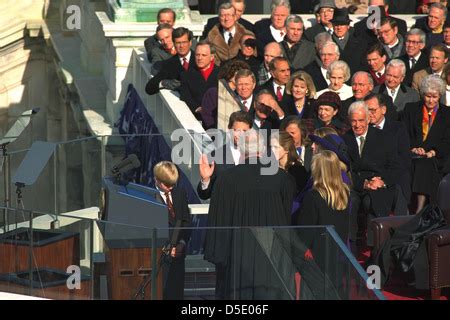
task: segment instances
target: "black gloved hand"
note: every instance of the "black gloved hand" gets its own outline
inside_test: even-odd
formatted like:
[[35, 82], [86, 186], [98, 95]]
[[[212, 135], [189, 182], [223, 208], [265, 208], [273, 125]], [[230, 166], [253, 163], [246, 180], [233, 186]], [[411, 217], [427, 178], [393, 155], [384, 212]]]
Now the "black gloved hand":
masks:
[[166, 79], [161, 81], [161, 85], [164, 89], [173, 90], [179, 90], [179, 89], [181, 85], [180, 81], [175, 79], [169, 80]]

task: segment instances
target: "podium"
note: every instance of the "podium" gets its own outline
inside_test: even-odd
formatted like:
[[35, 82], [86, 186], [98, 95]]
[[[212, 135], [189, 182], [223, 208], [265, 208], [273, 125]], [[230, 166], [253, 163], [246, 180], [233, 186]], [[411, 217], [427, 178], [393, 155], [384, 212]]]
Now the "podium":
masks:
[[[168, 213], [167, 206], [160, 200], [159, 191], [148, 187], [131, 183], [126, 185], [116, 184], [112, 178], [103, 178], [103, 186], [105, 190], [105, 222], [99, 227], [103, 235], [106, 245], [106, 268], [108, 275], [108, 287], [110, 294], [110, 299], [117, 300], [131, 300], [145, 277], [151, 277], [152, 272], [157, 272], [163, 246], [168, 242]], [[157, 279], [157, 299], [162, 299], [163, 282], [162, 271], [159, 271]], [[151, 299], [151, 283], [145, 289], [145, 299]], [[157, 266], [152, 265], [152, 254], [154, 249], [157, 257]], [[157, 229], [157, 239], [152, 239], [153, 228]], [[153, 248], [153, 243], [157, 244]]]

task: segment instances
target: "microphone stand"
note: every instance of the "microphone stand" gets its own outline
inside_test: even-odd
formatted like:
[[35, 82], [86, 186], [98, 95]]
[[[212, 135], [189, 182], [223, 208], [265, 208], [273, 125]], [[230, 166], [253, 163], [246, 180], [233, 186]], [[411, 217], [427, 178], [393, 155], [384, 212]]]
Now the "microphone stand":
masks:
[[[146, 288], [151, 282], [151, 273], [144, 277], [139, 286], [139, 287], [133, 296], [132, 300], [137, 300], [138, 296], [140, 296], [140, 300], [144, 300], [145, 298], [145, 292]], [[156, 276], [155, 278], [157, 278], [161, 269], [162, 269], [162, 264], [165, 253], [164, 249], [160, 257], [159, 265], [157, 269]], [[170, 255], [170, 250], [169, 253]]]

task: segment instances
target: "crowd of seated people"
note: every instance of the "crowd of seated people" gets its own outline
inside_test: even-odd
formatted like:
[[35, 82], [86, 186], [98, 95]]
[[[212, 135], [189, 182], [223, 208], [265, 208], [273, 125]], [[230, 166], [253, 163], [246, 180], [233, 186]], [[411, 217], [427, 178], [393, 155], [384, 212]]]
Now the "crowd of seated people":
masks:
[[[383, 0], [368, 0], [367, 4], [381, 8], [381, 18], [378, 24], [369, 25], [368, 17], [351, 25], [348, 6], [352, 1], [316, 1], [306, 12], [315, 12], [320, 22], [306, 29], [302, 16], [296, 15], [288, 0], [272, 0], [270, 16], [253, 24], [245, 19], [245, 0], [234, 0], [218, 5], [217, 16], [208, 20], [201, 39], [194, 48], [192, 34], [188, 29], [174, 26], [175, 16], [169, 22], [162, 19], [170, 14], [170, 9], [161, 10], [156, 38], [145, 42], [153, 44], [148, 56], [155, 62], [163, 58], [162, 66], [149, 81], [146, 92], [153, 95], [162, 89], [179, 90], [181, 98], [206, 129], [217, 128], [218, 81], [223, 79], [226, 87], [240, 109], [230, 117], [229, 129], [235, 133], [250, 130], [276, 130], [266, 145], [271, 146], [280, 167], [295, 179], [295, 188], [292, 224], [335, 224], [340, 235], [351, 243], [359, 239], [358, 230], [365, 229], [370, 219], [382, 216], [415, 214], [428, 204], [436, 203], [437, 186], [442, 177], [450, 171], [450, 68], [448, 61], [450, 42], [450, 25], [447, 21], [447, 7], [439, 1], [417, 1], [424, 15], [409, 31], [404, 20], [390, 15], [389, 5]], [[201, 175], [198, 190], [203, 200], [210, 197], [214, 182], [226, 170], [202, 156]], [[226, 146], [233, 166], [239, 164], [239, 152], [235, 144]], [[399, 1], [394, 7], [397, 14], [414, 1]], [[357, 218], [361, 214], [366, 217], [363, 226]], [[338, 191], [329, 191], [335, 187], [343, 188]], [[330, 164], [339, 159], [341, 165]], [[304, 12], [296, 7], [295, 12]]]

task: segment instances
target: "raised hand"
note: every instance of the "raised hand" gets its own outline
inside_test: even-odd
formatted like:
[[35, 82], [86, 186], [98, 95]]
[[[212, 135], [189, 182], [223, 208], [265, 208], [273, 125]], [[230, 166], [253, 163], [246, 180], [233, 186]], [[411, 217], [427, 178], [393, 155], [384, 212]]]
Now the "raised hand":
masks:
[[202, 154], [199, 160], [199, 170], [202, 181], [206, 183], [209, 182], [210, 179], [214, 171], [215, 166], [215, 162], [209, 163], [207, 155], [203, 154]]

